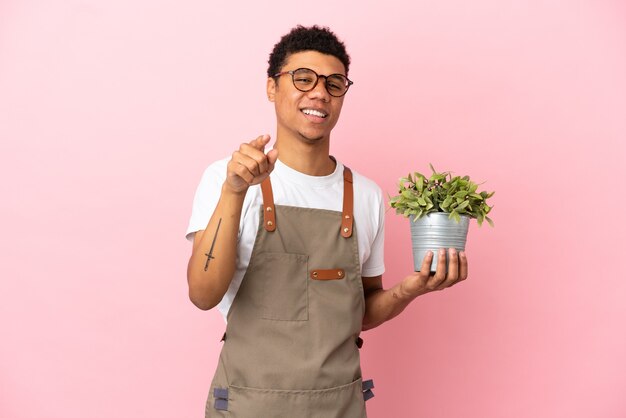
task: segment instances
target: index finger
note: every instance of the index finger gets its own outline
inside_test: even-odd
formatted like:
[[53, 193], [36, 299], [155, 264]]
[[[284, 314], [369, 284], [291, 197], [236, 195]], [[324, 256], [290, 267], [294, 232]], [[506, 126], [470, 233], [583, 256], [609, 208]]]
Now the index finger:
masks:
[[263, 151], [265, 146], [269, 142], [270, 136], [267, 134], [263, 134], [258, 137], [250, 142], [249, 143], [251, 146], [259, 150]]

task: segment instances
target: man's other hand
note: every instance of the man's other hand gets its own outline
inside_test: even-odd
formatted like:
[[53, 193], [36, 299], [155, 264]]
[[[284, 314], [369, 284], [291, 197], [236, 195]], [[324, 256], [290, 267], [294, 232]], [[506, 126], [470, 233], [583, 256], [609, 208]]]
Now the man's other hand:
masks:
[[464, 251], [458, 252], [453, 248], [449, 249], [450, 260], [447, 272], [446, 271], [446, 250], [442, 248], [439, 252], [437, 265], [435, 274], [431, 274], [430, 268], [434, 254], [430, 250], [425, 256], [421, 266], [421, 271], [415, 272], [404, 279], [401, 284], [401, 291], [403, 296], [409, 298], [413, 298], [433, 291], [440, 290], [450, 287], [464, 280], [468, 277], [468, 266], [467, 257]]

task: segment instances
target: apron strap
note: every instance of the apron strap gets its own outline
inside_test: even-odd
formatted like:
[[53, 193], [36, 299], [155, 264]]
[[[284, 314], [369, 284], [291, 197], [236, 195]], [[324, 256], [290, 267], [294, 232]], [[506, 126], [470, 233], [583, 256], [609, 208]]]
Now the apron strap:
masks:
[[[341, 230], [341, 234], [344, 238], [348, 238], [352, 236], [353, 228], [353, 204], [354, 200], [353, 193], [353, 177], [352, 172], [345, 164], [343, 173], [344, 181], [342, 219]], [[263, 209], [264, 227], [268, 232], [272, 232], [276, 230], [275, 208], [270, 177], [268, 176], [261, 184], [263, 200]]]
[[263, 199], [263, 209], [264, 225], [265, 229], [269, 232], [273, 232], [276, 228], [275, 209], [272, 188], [269, 175], [261, 184], [262, 193]]
[[341, 235], [345, 238], [351, 237], [353, 229], [353, 176], [351, 171], [348, 167], [344, 165], [344, 184], [343, 203], [342, 216]]

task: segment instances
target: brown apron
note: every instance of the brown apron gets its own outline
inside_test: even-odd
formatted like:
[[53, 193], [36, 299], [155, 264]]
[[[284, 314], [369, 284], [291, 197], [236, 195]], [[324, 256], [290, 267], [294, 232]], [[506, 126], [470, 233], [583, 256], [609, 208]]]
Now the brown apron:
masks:
[[365, 308], [356, 235], [353, 222], [352, 172], [344, 166], [344, 187], [343, 212], [278, 205], [274, 205], [270, 178], [261, 184], [264, 203], [259, 226], [249, 265], [229, 312], [224, 344], [206, 405], [205, 417], [270, 418], [366, 418], [364, 401], [372, 396], [372, 381], [362, 382], [359, 349], [362, 341], [359, 337]]

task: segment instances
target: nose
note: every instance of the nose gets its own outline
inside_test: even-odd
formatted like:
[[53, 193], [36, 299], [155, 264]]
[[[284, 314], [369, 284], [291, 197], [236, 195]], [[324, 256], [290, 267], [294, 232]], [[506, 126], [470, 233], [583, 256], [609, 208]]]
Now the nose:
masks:
[[318, 76], [318, 81], [314, 88], [308, 92], [310, 98], [317, 98], [327, 103], [330, 99], [330, 95], [326, 88], [326, 76]]

